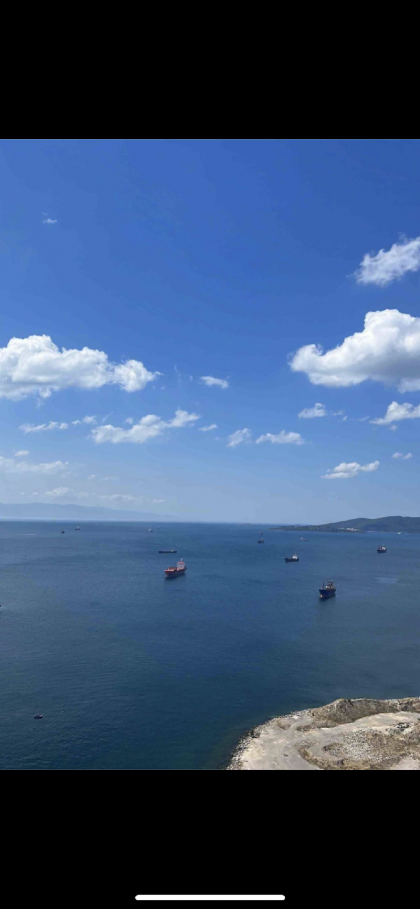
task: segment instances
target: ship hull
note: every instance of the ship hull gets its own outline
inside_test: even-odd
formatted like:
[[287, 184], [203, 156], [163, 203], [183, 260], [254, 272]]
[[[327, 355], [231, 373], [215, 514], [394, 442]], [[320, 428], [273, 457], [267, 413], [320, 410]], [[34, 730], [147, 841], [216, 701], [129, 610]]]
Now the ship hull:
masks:
[[182, 575], [186, 575], [186, 569], [178, 570], [179, 569], [176, 569], [172, 570], [166, 570], [165, 573], [166, 579], [173, 579]]
[[320, 589], [319, 594], [320, 592], [320, 597], [323, 601], [324, 600], [332, 598], [336, 596], [336, 590], [332, 591], [333, 590], [326, 590]]

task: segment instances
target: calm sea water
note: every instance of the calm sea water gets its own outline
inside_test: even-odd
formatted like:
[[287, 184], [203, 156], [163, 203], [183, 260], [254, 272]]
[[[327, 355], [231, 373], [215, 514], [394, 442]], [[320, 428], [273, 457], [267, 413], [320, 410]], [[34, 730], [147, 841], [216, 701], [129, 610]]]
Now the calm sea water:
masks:
[[[342, 696], [394, 697], [420, 695], [420, 537], [386, 535], [388, 555], [377, 555], [378, 536], [309, 535], [308, 543], [300, 543], [300, 534], [267, 532], [265, 546], [256, 545], [260, 528], [222, 525], [155, 525], [153, 534], [142, 524], [83, 524], [80, 532], [48, 523], [1, 523], [0, 534], [0, 770], [222, 769], [242, 733], [272, 716], [323, 704]], [[166, 582], [162, 571], [174, 558], [157, 554], [160, 548], [175, 548], [187, 561], [188, 575]], [[339, 588], [337, 599], [320, 603], [318, 586], [332, 575]], [[284, 557], [298, 551], [300, 564], [285, 564]], [[45, 716], [41, 723], [33, 719], [38, 712]]]

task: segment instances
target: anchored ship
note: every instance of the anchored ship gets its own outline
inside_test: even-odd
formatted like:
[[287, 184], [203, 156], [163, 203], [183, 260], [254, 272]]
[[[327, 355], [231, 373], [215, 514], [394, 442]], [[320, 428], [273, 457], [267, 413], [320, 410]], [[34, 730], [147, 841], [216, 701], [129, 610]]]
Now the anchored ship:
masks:
[[165, 570], [165, 575], [167, 579], [171, 579], [177, 577], [186, 573], [187, 567], [183, 559], [178, 562], [176, 567], [170, 567]]
[[326, 585], [324, 581], [323, 587], [319, 591], [321, 600], [327, 599], [335, 596], [337, 591], [334, 581], [330, 580]]
[[286, 557], [284, 562], [291, 563], [299, 562], [300, 560], [299, 556], [296, 554], [291, 557]]
[[258, 541], [259, 544], [261, 544], [265, 543], [264, 536], [263, 532], [261, 532], [260, 539]]
[[381, 554], [387, 553], [387, 547], [383, 546], [379, 546], [377, 550], [378, 553]]

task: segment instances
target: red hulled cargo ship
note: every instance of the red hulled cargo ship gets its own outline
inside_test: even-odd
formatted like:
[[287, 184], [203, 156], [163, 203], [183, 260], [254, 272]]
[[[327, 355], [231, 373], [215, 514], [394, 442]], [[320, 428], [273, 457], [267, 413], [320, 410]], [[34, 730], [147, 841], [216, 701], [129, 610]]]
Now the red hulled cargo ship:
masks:
[[167, 579], [171, 579], [185, 574], [187, 569], [186, 565], [184, 560], [180, 560], [175, 567], [170, 567], [165, 570], [165, 575]]

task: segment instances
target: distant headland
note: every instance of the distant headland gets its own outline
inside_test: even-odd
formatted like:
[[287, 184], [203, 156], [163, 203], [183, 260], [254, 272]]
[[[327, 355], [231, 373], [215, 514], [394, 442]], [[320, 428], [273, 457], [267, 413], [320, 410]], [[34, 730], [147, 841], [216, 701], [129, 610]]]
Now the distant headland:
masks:
[[270, 530], [281, 531], [315, 532], [332, 533], [366, 533], [370, 532], [393, 533], [403, 533], [420, 534], [420, 517], [411, 517], [391, 516], [374, 519], [369, 519], [363, 518], [319, 525], [292, 525], [273, 527]]

